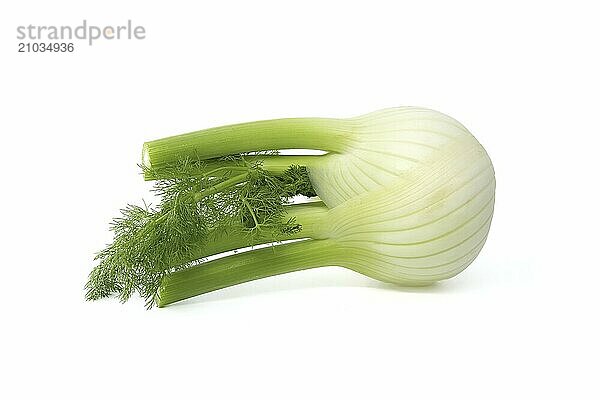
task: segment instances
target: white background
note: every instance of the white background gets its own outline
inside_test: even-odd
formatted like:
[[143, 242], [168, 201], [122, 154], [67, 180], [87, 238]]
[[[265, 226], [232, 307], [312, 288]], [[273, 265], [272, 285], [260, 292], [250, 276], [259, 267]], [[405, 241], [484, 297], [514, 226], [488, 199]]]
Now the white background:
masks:
[[[303, 398], [477, 399], [598, 398], [598, 284], [599, 273], [598, 162], [599, 107], [598, 12], [591, 1], [418, 2], [280, 1], [159, 2], [106, 0], [95, 3], [39, 0], [1, 3], [0, 117], [2, 188], [2, 217], [0, 398], [139, 398]], [[440, 110], [462, 121], [488, 149], [497, 173], [496, 211], [488, 241], [478, 259], [460, 276], [429, 289], [399, 290], [335, 267], [276, 277], [212, 293], [163, 309], [145, 310], [139, 298], [123, 305], [114, 300], [85, 303], [82, 290], [95, 253], [111, 239], [107, 224], [127, 202], [138, 202], [149, 193], [136, 168], [144, 140], [225, 124], [271, 118], [309, 116], [348, 117], [396, 105], [418, 105]], [[130, 19], [146, 28], [147, 38], [141, 41], [98, 41], [91, 47], [79, 41], [73, 54], [17, 54], [17, 25], [79, 25], [84, 18], [95, 25], [119, 25]]]

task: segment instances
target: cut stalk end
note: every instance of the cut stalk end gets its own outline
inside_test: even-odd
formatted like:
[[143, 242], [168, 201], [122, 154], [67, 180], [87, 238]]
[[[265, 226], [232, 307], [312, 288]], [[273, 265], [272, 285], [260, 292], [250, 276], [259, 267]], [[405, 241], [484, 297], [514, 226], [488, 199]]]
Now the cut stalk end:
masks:
[[147, 142], [143, 144], [142, 155], [142, 166], [146, 168], [151, 168], [151, 161], [149, 153], [149, 147]]

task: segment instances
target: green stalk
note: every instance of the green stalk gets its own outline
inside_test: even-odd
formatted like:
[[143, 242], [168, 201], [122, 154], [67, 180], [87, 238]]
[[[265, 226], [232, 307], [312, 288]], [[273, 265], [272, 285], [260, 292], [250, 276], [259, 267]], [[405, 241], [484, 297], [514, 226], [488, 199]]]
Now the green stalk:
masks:
[[311, 149], [332, 152], [341, 152], [347, 149], [350, 140], [353, 127], [349, 120], [339, 119], [317, 118], [293, 118], [251, 122], [213, 128], [160, 139], [144, 143], [143, 152], [143, 164], [150, 168], [159, 168], [176, 162], [184, 157], [203, 160], [247, 152], [288, 149]]
[[[281, 175], [289, 168], [294, 165], [309, 167], [315, 165], [322, 160], [325, 155], [245, 155], [244, 160], [249, 164], [260, 163], [261, 168], [277, 176]], [[202, 166], [196, 173], [205, 175], [211, 177], [221, 177], [225, 175], [229, 175], [249, 170], [247, 166], [241, 165], [241, 161], [231, 160], [208, 159], [204, 162]], [[144, 169], [144, 179], [148, 181], [154, 180], [178, 177], [173, 175], [172, 171], [166, 171], [159, 169]], [[196, 171], [188, 171], [188, 173], [194, 174]]]
[[282, 174], [293, 165], [309, 167], [317, 163], [323, 159], [324, 155], [271, 155], [273, 156], [265, 155], [259, 155], [255, 156], [251, 155], [249, 156], [244, 156], [244, 158], [248, 163], [252, 164], [259, 162], [262, 169], [267, 171], [274, 175], [280, 175]]
[[247, 173], [243, 173], [232, 177], [218, 184], [206, 189], [201, 191], [193, 196], [193, 201], [198, 202], [205, 197], [216, 194], [223, 190], [236, 185], [239, 183], [244, 182], [247, 178]]
[[[182, 264], [191, 261], [237, 249], [269, 243], [271, 243], [276, 234], [268, 231], [259, 236], [250, 235], [242, 232], [242, 227], [237, 228], [233, 227], [225, 234], [214, 233], [209, 234], [208, 240], [200, 246], [199, 245], [190, 260], [181, 260], [177, 264]], [[320, 202], [311, 202], [313, 203], [297, 204], [286, 206], [286, 214], [284, 218], [294, 218], [296, 223], [302, 225], [302, 230], [298, 232], [283, 236], [279, 235], [279, 240], [289, 240], [307, 238], [315, 238], [319, 237], [321, 222], [328, 210], [324, 203]]]
[[337, 258], [335, 248], [331, 241], [327, 239], [321, 240], [309, 240], [291, 243], [242, 253], [207, 262], [191, 268], [170, 274], [164, 278], [158, 293], [157, 305], [163, 307], [169, 304], [195, 296], [216, 290], [254, 280], [286, 273], [330, 265], [334, 265]]

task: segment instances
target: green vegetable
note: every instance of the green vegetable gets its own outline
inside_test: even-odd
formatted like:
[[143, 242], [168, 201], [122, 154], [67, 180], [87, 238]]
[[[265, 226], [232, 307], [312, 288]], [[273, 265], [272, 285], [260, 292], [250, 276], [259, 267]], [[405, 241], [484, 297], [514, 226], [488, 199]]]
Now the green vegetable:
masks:
[[[136, 290], [152, 304], [163, 306], [182, 299], [258, 278], [310, 268], [331, 265], [342, 266], [379, 280], [405, 285], [424, 285], [456, 275], [472, 262], [485, 242], [493, 213], [495, 182], [491, 161], [482, 147], [465, 128], [452, 118], [431, 110], [405, 107], [385, 110], [352, 119], [289, 119], [255, 122], [210, 129], [144, 143], [143, 164], [146, 179], [159, 179], [157, 189], [164, 199], [157, 210], [126, 209], [124, 217], [115, 221], [115, 242], [99, 255], [100, 263], [93, 271], [87, 286], [89, 299], [94, 299], [117, 292], [124, 301]], [[288, 239], [306, 239], [206, 261], [201, 258], [225, 251], [257, 244], [275, 243]], [[270, 151], [295, 148], [325, 150], [327, 154], [315, 156], [280, 155]], [[321, 201], [297, 205], [287, 203], [296, 194], [318, 195]]]

